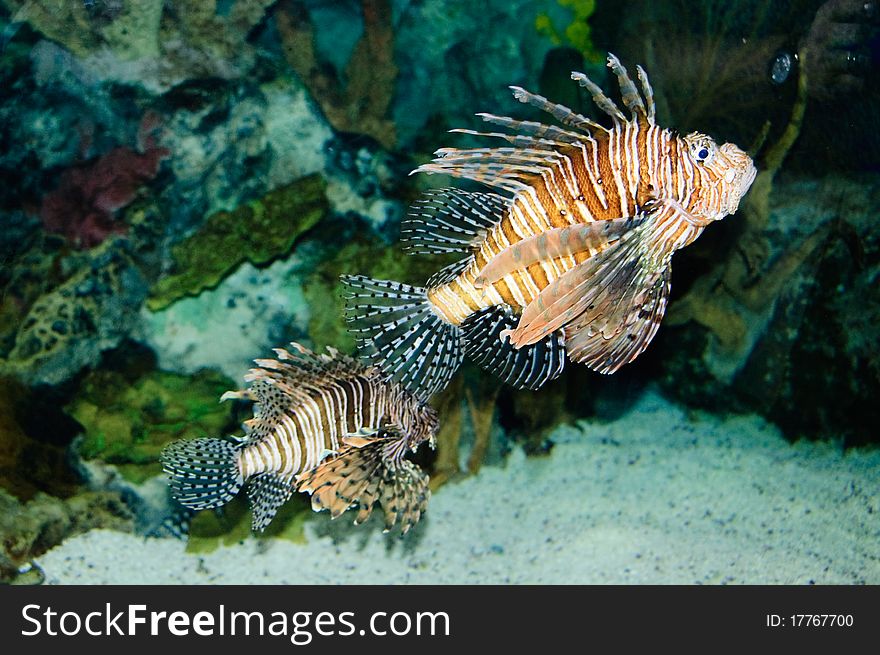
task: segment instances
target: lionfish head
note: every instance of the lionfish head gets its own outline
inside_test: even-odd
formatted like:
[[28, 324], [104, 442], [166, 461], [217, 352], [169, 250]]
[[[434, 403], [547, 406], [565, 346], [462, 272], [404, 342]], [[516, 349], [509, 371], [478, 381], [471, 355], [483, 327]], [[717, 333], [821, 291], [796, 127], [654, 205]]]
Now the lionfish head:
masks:
[[689, 207], [691, 214], [706, 221], [716, 221], [736, 212], [741, 199], [746, 193], [755, 179], [756, 169], [750, 156], [734, 144], [728, 143], [718, 146], [714, 140], [704, 134], [693, 133], [684, 138], [687, 145], [685, 156], [689, 158], [691, 165], [703, 174], [696, 175], [697, 187]]
[[432, 407], [425, 403], [419, 403], [415, 410], [415, 413], [406, 431], [410, 448], [414, 450], [424, 441], [429, 441], [432, 448], [435, 446], [435, 440], [439, 427], [439, 421], [437, 412]]

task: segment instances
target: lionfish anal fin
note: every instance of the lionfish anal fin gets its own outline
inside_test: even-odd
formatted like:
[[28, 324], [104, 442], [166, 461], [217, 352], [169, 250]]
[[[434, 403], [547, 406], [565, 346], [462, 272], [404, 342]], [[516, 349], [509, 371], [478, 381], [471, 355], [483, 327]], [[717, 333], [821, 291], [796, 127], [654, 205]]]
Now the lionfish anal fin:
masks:
[[565, 337], [561, 330], [552, 333], [533, 344], [517, 348], [501, 339], [501, 334], [516, 328], [517, 317], [507, 304], [493, 306], [471, 314], [461, 325], [465, 354], [484, 369], [494, 374], [503, 382], [519, 389], [537, 389], [560, 375], [565, 367]]

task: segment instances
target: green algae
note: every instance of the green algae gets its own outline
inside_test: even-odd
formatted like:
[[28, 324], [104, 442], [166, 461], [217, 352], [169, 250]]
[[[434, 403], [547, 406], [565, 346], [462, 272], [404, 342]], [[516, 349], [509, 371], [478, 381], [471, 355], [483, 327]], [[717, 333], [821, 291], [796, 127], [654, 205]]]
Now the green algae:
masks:
[[588, 21], [596, 9], [596, 0], [556, 0], [559, 5], [570, 10], [573, 14], [571, 22], [560, 30], [554, 23], [548, 14], [544, 13], [539, 14], [535, 20], [535, 26], [537, 31], [548, 38], [556, 46], [567, 45], [579, 51], [589, 63], [600, 63], [603, 59], [603, 55], [598, 51], [593, 43], [591, 29]]
[[161, 310], [182, 297], [198, 295], [201, 291], [214, 287], [245, 260], [259, 266], [289, 252], [298, 237], [318, 223], [329, 209], [325, 193], [326, 184], [319, 174], [302, 177], [232, 211], [222, 211], [208, 217], [198, 231], [172, 248], [173, 267], [169, 274], [153, 286], [146, 306], [152, 311]]
[[194, 516], [190, 525], [186, 551], [192, 553], [210, 553], [222, 546], [228, 546], [243, 542], [252, 534], [259, 539], [274, 538], [287, 540], [296, 543], [305, 543], [306, 539], [304, 531], [305, 522], [312, 511], [307, 498], [301, 495], [295, 495], [283, 505], [263, 533], [253, 533], [251, 527], [251, 514], [244, 499], [240, 497], [235, 499], [218, 511], [201, 511]]
[[159, 453], [172, 440], [222, 435], [225, 430], [233, 426], [230, 404], [219, 404], [221, 394], [235, 386], [228, 378], [212, 370], [202, 370], [190, 376], [153, 370], [130, 383], [120, 372], [97, 370], [87, 376], [79, 393], [65, 410], [84, 427], [84, 434], [78, 445], [79, 455], [87, 460], [97, 459], [117, 466], [123, 476], [132, 482], [139, 483], [161, 472]]

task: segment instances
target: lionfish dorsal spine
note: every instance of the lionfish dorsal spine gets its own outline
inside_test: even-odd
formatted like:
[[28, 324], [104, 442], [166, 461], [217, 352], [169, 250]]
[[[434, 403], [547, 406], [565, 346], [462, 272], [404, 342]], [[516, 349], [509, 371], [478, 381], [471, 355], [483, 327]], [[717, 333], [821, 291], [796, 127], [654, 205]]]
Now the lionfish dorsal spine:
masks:
[[561, 123], [584, 131], [588, 133], [594, 130], [608, 132], [607, 128], [561, 104], [553, 103], [543, 96], [535, 94], [517, 86], [509, 87], [513, 92], [514, 98], [525, 104], [531, 105], [548, 113]]
[[637, 65], [636, 67], [639, 80], [641, 85], [646, 107], [646, 116], [649, 124], [654, 125], [656, 121], [655, 103], [654, 100], [653, 89], [648, 78], [647, 74], [641, 66], [642, 65]]

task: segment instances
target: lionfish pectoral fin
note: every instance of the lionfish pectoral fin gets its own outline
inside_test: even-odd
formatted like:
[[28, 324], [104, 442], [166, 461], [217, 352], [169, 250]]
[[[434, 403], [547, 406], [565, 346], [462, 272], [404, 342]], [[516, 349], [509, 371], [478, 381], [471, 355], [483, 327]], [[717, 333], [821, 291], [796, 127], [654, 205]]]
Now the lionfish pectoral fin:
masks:
[[649, 344], [656, 334], [666, 309], [670, 287], [669, 265], [662, 271], [643, 276], [627, 295], [631, 302], [622, 301], [593, 328], [589, 322], [589, 316], [585, 316], [583, 322], [566, 329], [568, 355], [573, 361], [585, 363], [592, 369], [605, 374], [613, 373], [625, 364], [633, 361]]
[[385, 522], [384, 531], [388, 533], [399, 521], [401, 528], [401, 533], [405, 534], [418, 522], [425, 511], [430, 497], [429, 478], [418, 466], [406, 459], [398, 463], [393, 472], [388, 471], [386, 482], [382, 487], [382, 495], [380, 500], [385, 514]]
[[298, 481], [298, 490], [311, 494], [312, 506], [314, 511], [328, 510], [334, 519], [353, 506], [358, 510], [355, 519], [356, 524], [362, 523], [369, 518], [376, 503], [382, 504], [385, 515], [385, 528], [390, 529], [399, 519], [404, 533], [417, 522], [425, 510], [429, 496], [428, 477], [417, 466], [406, 460], [388, 460], [384, 454], [389, 437], [378, 437], [370, 440], [364, 439], [362, 443], [343, 445], [336, 454], [301, 476]]
[[644, 233], [641, 226], [629, 231], [603, 251], [571, 269], [544, 288], [524, 310], [516, 328], [510, 335], [509, 341], [513, 346], [521, 348], [537, 342], [559, 329], [575, 325], [588, 325], [599, 316], [609, 316], [625, 307], [627, 302], [632, 302], [632, 294], [638, 289], [639, 281], [645, 274], [645, 261], [641, 252], [641, 242]]
[[507, 304], [491, 307], [472, 314], [461, 324], [465, 354], [476, 363], [515, 388], [537, 389], [562, 374], [565, 363], [565, 351], [564, 336], [561, 330], [551, 333], [541, 340], [529, 346], [517, 348], [503, 338], [506, 332], [511, 332], [516, 325], [517, 318]]
[[252, 527], [253, 531], [263, 531], [274, 517], [278, 510], [291, 496], [294, 488], [294, 482], [292, 478], [266, 472], [256, 475], [248, 481], [247, 493], [253, 514]]
[[540, 262], [588, 251], [602, 251], [629, 230], [640, 224], [641, 219], [628, 217], [574, 225], [569, 227], [548, 229], [537, 235], [520, 240], [502, 251], [488, 262], [480, 271], [474, 282], [474, 286], [479, 289], [499, 281], [508, 274]]
[[401, 239], [408, 254], [436, 254], [456, 252], [466, 252], [475, 248], [484, 237], [487, 231], [500, 221], [509, 201], [498, 194], [483, 192], [472, 192], [454, 188], [445, 188], [427, 193], [413, 204], [412, 209], [402, 222]]

